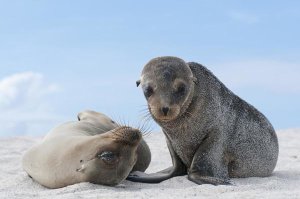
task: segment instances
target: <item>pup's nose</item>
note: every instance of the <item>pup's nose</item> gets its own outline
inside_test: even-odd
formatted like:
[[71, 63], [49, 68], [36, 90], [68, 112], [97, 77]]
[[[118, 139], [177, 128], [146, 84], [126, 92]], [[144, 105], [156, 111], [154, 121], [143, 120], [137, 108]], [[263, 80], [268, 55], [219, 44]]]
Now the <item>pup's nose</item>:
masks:
[[162, 111], [165, 117], [166, 115], [167, 117], [167, 115], [169, 111], [169, 107], [162, 107]]

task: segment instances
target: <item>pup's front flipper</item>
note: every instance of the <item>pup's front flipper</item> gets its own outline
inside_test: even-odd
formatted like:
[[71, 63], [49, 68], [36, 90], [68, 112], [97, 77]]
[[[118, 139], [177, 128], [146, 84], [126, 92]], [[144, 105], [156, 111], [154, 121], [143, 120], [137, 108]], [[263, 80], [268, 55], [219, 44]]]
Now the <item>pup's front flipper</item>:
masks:
[[202, 176], [198, 173], [192, 173], [188, 175], [188, 179], [191, 181], [196, 183], [200, 185], [203, 184], [222, 185], [232, 185], [231, 181], [228, 179], [223, 179], [214, 177], [206, 176]]
[[159, 183], [172, 177], [174, 177], [169, 173], [157, 173], [147, 174], [143, 172], [137, 171], [133, 171], [135, 172], [130, 173], [128, 177], [125, 179], [127, 180], [135, 182], [148, 183]]

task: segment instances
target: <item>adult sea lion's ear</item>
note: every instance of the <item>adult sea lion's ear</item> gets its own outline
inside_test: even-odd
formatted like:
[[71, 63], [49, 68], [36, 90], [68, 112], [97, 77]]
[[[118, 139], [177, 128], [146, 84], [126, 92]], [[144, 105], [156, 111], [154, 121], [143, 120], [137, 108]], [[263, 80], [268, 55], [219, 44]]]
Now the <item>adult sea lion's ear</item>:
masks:
[[140, 84], [142, 82], [140, 81], [142, 80], [137, 80], [136, 83], [137, 88]]

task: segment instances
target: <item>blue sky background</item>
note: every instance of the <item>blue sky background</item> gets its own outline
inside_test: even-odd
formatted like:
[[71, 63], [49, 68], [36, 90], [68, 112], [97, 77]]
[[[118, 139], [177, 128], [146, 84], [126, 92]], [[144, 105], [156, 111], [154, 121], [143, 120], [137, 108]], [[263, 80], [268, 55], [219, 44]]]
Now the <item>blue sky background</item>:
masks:
[[[256, 107], [267, 116], [276, 129], [296, 128], [300, 126], [300, 1], [278, 1], [274, 0], [258, 1], [232, 1], [197, 0], [183, 1], [136, 1], [131, 0], [117, 1], [11, 1], [0, 1], [0, 136], [31, 135], [43, 135], [52, 127], [63, 122], [76, 119], [77, 112], [86, 109], [92, 109], [103, 112], [118, 120], [125, 120], [132, 124], [137, 124], [141, 117], [141, 112], [145, 107], [146, 102], [140, 89], [135, 87], [135, 82], [139, 77], [143, 66], [152, 58], [158, 56], [171, 55], [180, 57], [187, 61], [196, 61], [206, 66], [235, 93]], [[160, 128], [152, 124], [154, 132]]]

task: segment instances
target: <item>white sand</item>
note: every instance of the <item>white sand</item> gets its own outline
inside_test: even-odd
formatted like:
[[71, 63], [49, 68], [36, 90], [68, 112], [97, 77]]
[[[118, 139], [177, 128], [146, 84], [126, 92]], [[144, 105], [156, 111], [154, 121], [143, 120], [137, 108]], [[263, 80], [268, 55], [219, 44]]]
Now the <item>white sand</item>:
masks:
[[[280, 145], [280, 153], [278, 163], [273, 176], [266, 178], [233, 179], [234, 186], [197, 185], [187, 180], [186, 176], [180, 177], [176, 177], [158, 184], [144, 184], [125, 181], [116, 187], [110, 187], [86, 183], [82, 183], [55, 190], [45, 188], [35, 182], [25, 174], [21, 166], [21, 158], [23, 153], [34, 144], [40, 140], [40, 138], [19, 137], [15, 138], [0, 139], [0, 198], [47, 198], [51, 199], [56, 198], [231, 198], [290, 198], [300, 198], [300, 129], [294, 130], [277, 131]], [[162, 134], [158, 133], [154, 133], [146, 138], [150, 146], [153, 155], [151, 164], [147, 172], [154, 172], [167, 167], [171, 165], [169, 154]]]

